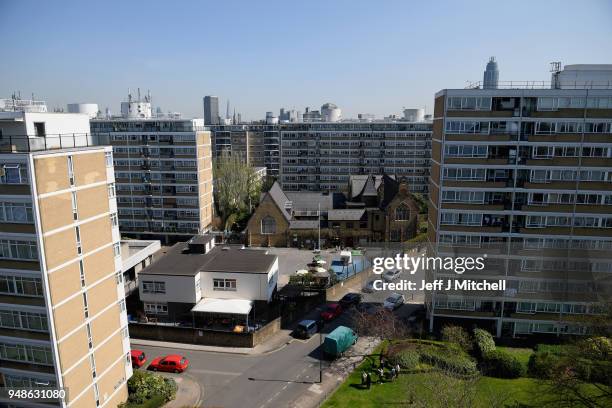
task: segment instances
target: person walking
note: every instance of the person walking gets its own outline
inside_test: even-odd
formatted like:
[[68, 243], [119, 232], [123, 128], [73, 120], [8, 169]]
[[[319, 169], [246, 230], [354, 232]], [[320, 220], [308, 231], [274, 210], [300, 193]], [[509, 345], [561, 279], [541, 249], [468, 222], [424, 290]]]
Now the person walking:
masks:
[[367, 375], [366, 383], [367, 385], [367, 389], [370, 389], [371, 387], [371, 383], [372, 381], [370, 372], [368, 372]]
[[365, 371], [363, 371], [361, 377], [361, 383], [362, 387], [366, 385], [367, 380], [367, 376]]
[[378, 369], [379, 383], [382, 384], [384, 379], [384, 371], [381, 365], [381, 368]]
[[396, 377], [396, 370], [394, 366], [391, 370], [390, 374], [391, 380], [392, 381], [394, 381]]
[[396, 367], [396, 376], [399, 376], [400, 372], [400, 368], [401, 368], [399, 364], [400, 363], [397, 363], [395, 369]]

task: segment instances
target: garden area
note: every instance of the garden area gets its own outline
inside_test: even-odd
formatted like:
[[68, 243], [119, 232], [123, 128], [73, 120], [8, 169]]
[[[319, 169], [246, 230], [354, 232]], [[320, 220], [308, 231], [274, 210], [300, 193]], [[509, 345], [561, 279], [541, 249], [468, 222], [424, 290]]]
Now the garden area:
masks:
[[128, 381], [128, 401], [119, 405], [119, 408], [159, 408], [175, 398], [177, 390], [176, 382], [171, 378], [164, 377], [158, 374], [154, 374], [143, 371], [135, 370], [132, 376]]
[[[606, 337], [596, 337], [580, 340], [564, 345], [539, 345], [533, 348], [498, 347], [489, 332], [477, 328], [470, 333], [460, 327], [448, 326], [443, 329], [442, 340], [429, 340], [407, 339], [386, 341], [358, 367], [325, 403], [324, 408], [397, 406], [414, 407], [493, 407], [505, 408], [552, 407], [612, 407], [612, 341]], [[393, 376], [393, 369], [399, 364], [401, 374]], [[371, 386], [363, 382], [370, 372]], [[382, 379], [379, 373], [382, 360], [384, 366]]]

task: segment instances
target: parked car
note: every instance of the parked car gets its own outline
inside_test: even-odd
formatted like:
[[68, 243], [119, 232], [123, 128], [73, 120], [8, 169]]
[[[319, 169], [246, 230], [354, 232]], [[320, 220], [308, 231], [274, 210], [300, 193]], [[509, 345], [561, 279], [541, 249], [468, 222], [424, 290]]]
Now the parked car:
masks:
[[320, 325], [314, 320], [303, 320], [299, 322], [294, 332], [294, 336], [297, 337], [307, 339], [319, 331]]
[[342, 312], [342, 307], [340, 304], [336, 303], [331, 303], [326, 306], [326, 307], [321, 313], [321, 315], [320, 315], [323, 320], [328, 321], [332, 320], [339, 316]]
[[140, 350], [134, 349], [130, 351], [130, 352], [132, 367], [135, 368], [139, 368], [143, 366], [147, 360], [146, 361], [146, 356], [144, 352]]
[[347, 309], [351, 306], [354, 305], [358, 305], [361, 301], [361, 294], [357, 293], [347, 293], [341, 298], [339, 302], [343, 309]]
[[188, 368], [189, 362], [184, 356], [178, 355], [168, 355], [164, 357], [156, 357], [151, 363], [148, 368], [149, 370], [158, 371], [162, 371], [178, 373], [185, 371]]
[[374, 284], [375, 280], [371, 280], [373, 281], [369, 281], [362, 289], [363, 292], [366, 293], [371, 293], [375, 290], [374, 288]]
[[388, 310], [394, 310], [404, 304], [405, 300], [404, 296], [402, 294], [396, 293], [392, 293], [384, 302], [384, 308]]
[[390, 282], [395, 280], [399, 278], [401, 274], [401, 272], [400, 270], [396, 270], [394, 271], [388, 271], [383, 274], [383, 278], [386, 282]]
[[324, 354], [333, 358], [339, 357], [341, 355], [349, 348], [357, 342], [358, 336], [352, 329], [344, 326], [339, 326], [326, 336], [323, 343], [323, 350]]

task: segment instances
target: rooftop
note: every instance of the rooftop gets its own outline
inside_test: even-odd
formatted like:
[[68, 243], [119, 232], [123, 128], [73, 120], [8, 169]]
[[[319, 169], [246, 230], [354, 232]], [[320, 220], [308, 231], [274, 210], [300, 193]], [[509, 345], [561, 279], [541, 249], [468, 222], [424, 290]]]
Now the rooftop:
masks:
[[53, 134], [47, 134], [43, 136], [29, 135], [14, 135], [3, 133], [0, 143], [0, 153], [24, 153], [54, 150], [61, 150], [88, 147], [101, 147], [106, 145], [110, 145], [109, 135], [93, 135], [89, 133], [75, 133]]
[[140, 274], [155, 275], [194, 276], [201, 272], [251, 273], [266, 274], [276, 260], [278, 256], [269, 254], [264, 250], [243, 249], [231, 246], [216, 246], [207, 253], [197, 253], [189, 252], [188, 242], [174, 244], [166, 254], [140, 272]]

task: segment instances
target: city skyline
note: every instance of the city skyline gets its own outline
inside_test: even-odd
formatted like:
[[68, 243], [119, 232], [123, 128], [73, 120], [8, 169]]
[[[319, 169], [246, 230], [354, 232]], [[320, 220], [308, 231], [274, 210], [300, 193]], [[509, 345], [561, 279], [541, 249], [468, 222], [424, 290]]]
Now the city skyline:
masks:
[[[459, 4], [441, 2], [432, 6], [389, 2], [383, 7], [341, 2], [291, 11], [279, 3], [269, 3], [268, 7], [238, 2], [232, 5], [186, 3], [177, 16], [169, 19], [164, 3], [122, 5], [120, 10], [111, 3], [84, 6], [78, 3], [48, 4], [5, 2], [0, 6], [0, 33], [9, 40], [4, 47], [6, 60], [19, 63], [19, 70], [13, 63], [0, 66], [0, 91], [4, 98], [19, 90], [25, 99], [34, 93], [37, 99], [46, 100], [51, 109], [75, 102], [91, 102], [118, 114], [120, 102], [126, 98], [128, 89], [151, 90], [154, 108], [182, 112], [184, 117], [203, 117], [202, 97], [217, 94], [223, 107], [228, 99], [245, 120], [263, 119], [266, 111], [278, 112], [281, 107], [303, 111], [307, 105], [316, 110], [325, 102], [337, 103], [346, 118], [356, 118], [358, 113], [372, 113], [380, 118], [393, 113], [400, 114], [402, 108], [425, 107], [431, 114], [434, 93], [443, 88], [462, 88], [470, 81], [481, 80], [489, 56], [496, 56], [501, 80], [549, 80], [549, 63], [555, 60], [567, 64], [608, 62], [612, 56], [607, 40], [612, 33], [612, 27], [607, 22], [612, 13], [612, 5], [602, 1], [587, 9], [571, 2], [547, 2], [529, 3], [529, 14], [515, 4], [499, 5], [494, 18], [484, 19], [487, 3], [478, 1]], [[542, 23], [542, 15], [557, 22], [557, 27], [571, 27], [578, 21], [589, 21], [582, 30], [552, 30]], [[499, 32], [499, 27], [509, 24], [516, 27], [516, 21], [521, 21], [520, 30]], [[27, 15], [28, 30], [22, 25]]]

